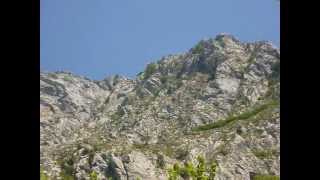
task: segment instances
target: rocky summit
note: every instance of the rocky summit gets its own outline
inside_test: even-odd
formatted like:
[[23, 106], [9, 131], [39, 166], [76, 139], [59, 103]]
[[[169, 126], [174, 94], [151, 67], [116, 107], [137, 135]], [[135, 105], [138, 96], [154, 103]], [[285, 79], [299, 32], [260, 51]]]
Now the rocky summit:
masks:
[[[184, 179], [245, 180], [255, 179], [259, 176], [279, 178], [280, 168], [280, 50], [267, 41], [245, 43], [228, 34], [220, 34], [213, 38], [201, 41], [187, 52], [180, 54], [167, 56], [147, 66], [134, 80], [118, 75], [108, 77], [100, 81], [93, 80], [67, 72], [40, 73], [40, 128], [41, 132], [40, 151], [41, 179], [111, 180], [153, 180]], [[215, 166], [214, 172], [208, 173], [205, 168], [214, 162]]]

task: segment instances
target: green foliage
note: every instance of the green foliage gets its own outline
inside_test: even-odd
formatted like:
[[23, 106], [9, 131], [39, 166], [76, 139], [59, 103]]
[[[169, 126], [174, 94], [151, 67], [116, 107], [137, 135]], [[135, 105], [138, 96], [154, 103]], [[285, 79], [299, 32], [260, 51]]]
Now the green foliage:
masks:
[[180, 177], [184, 179], [201, 180], [214, 180], [214, 178], [216, 174], [216, 168], [217, 166], [215, 162], [212, 162], [210, 166], [211, 167], [207, 167], [207, 164], [202, 156], [199, 156], [197, 159], [197, 166], [194, 165], [190, 162], [186, 162], [183, 167], [180, 167], [178, 163], [174, 164], [173, 168], [168, 169], [169, 179], [170, 180], [176, 180]]
[[209, 173], [209, 180], [214, 180], [214, 178], [216, 174], [216, 170], [217, 166], [216, 162], [212, 162], [210, 166]]
[[212, 123], [196, 127], [191, 130], [193, 131], [203, 131], [218, 128], [222, 127], [234, 121], [239, 120], [243, 120], [248, 119], [254, 116], [270, 107], [274, 106], [278, 104], [278, 102], [274, 101], [272, 101], [265, 104], [259, 106], [250, 111], [247, 111], [237, 116], [232, 116], [226, 119], [217, 121], [217, 122]]
[[154, 63], [150, 63], [152, 64], [148, 64], [145, 71], [144, 75], [144, 79], [146, 79], [150, 77], [155, 71], [156, 73], [157, 67], [158, 66]]
[[73, 173], [74, 175], [74, 170], [73, 166], [74, 164], [73, 157], [71, 156], [65, 155], [67, 156], [63, 159], [60, 159], [58, 162], [61, 167], [60, 177], [64, 180], [74, 180], [74, 178]]
[[64, 81], [68, 81], [68, 82], [72, 81], [72, 78], [68, 76], [64, 76], [63, 79]]
[[173, 168], [168, 170], [169, 178], [169, 180], [177, 180], [180, 174], [180, 168], [178, 164], [176, 164], [178, 163], [174, 164]]
[[41, 166], [40, 171], [40, 180], [49, 180], [49, 178], [44, 172], [43, 168]]
[[253, 180], [280, 180], [280, 177], [279, 176], [271, 175], [257, 175], [253, 177]]
[[273, 156], [276, 152], [274, 150], [270, 150], [270, 149], [268, 150], [252, 150], [253, 154], [260, 159], [265, 159]]
[[204, 51], [204, 47], [202, 43], [201, 42], [199, 43], [192, 49], [192, 53], [197, 54], [202, 54]]
[[184, 168], [181, 169], [181, 173], [180, 174], [183, 178], [188, 179], [186, 178], [191, 178], [195, 179], [197, 176], [197, 171], [195, 167], [192, 163], [188, 162], [187, 161], [184, 165]]
[[202, 179], [204, 176], [204, 175], [206, 168], [205, 161], [203, 157], [201, 156], [200, 155], [197, 159], [198, 161], [197, 172], [197, 176]]
[[98, 174], [94, 171], [92, 171], [92, 173], [90, 175], [90, 180], [98, 180], [97, 175]]
[[63, 170], [60, 174], [61, 179], [64, 180], [75, 180], [74, 176], [69, 174], [66, 174], [65, 170], [64, 172]]

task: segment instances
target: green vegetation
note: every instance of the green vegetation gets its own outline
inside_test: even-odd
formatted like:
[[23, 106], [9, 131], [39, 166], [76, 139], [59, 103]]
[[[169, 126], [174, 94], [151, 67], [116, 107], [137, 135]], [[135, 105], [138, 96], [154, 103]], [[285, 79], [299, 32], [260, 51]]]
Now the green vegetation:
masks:
[[43, 168], [41, 166], [40, 171], [40, 180], [49, 180], [49, 178], [44, 172]]
[[72, 78], [68, 76], [64, 76], [63, 79], [64, 81], [68, 81], [68, 82], [72, 81]]
[[58, 160], [58, 164], [59, 164], [61, 168], [60, 177], [64, 180], [74, 180], [74, 167], [73, 169], [74, 162], [73, 158], [75, 158], [71, 155], [67, 153], [69, 152], [66, 152], [65, 157], [63, 157], [63, 159]]
[[202, 54], [204, 51], [204, 47], [202, 43], [200, 42], [192, 49], [192, 53], [197, 54]]
[[253, 180], [280, 180], [280, 177], [279, 176], [271, 175], [257, 175], [253, 177]]
[[90, 180], [98, 180], [97, 175], [98, 174], [94, 171], [92, 171], [92, 173], [90, 175]]
[[65, 171], [62, 171], [60, 174], [61, 179], [64, 180], [75, 180], [74, 176], [69, 174], [66, 174]]
[[267, 150], [252, 150], [253, 154], [260, 159], [264, 159], [272, 157], [276, 152], [275, 150], [269, 149]]
[[157, 65], [154, 63], [150, 63], [152, 64], [148, 64], [145, 71], [144, 75], [144, 79], [145, 79], [149, 78], [152, 74], [156, 72], [157, 68]]
[[173, 165], [173, 167], [168, 169], [169, 180], [176, 180], [180, 177], [184, 179], [201, 180], [214, 180], [216, 173], [217, 164], [214, 162], [211, 163], [209, 167], [204, 158], [202, 156], [198, 156], [197, 161], [198, 161], [196, 166], [194, 165], [190, 162], [186, 162], [183, 167], [180, 167], [177, 163]]
[[277, 105], [278, 105], [278, 102], [275, 101], [271, 101], [267, 103], [259, 106], [250, 111], [247, 111], [237, 116], [232, 116], [226, 119], [217, 121], [217, 122], [212, 123], [196, 127], [191, 130], [193, 131], [203, 131], [218, 128], [222, 127], [234, 121], [239, 120], [243, 120], [248, 119], [269, 108], [270, 107]]

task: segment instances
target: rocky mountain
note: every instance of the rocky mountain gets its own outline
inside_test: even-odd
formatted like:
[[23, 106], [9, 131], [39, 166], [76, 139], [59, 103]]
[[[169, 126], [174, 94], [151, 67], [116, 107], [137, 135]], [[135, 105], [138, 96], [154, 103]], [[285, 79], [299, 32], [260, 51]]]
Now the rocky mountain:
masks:
[[[95, 81], [66, 72], [40, 73], [40, 112], [41, 140], [40, 145], [41, 155], [41, 175], [43, 179], [76, 179], [81, 180], [102, 179], [135, 180], [139, 179], [152, 180], [169, 179], [168, 169], [174, 165], [189, 162], [196, 164], [198, 156], [202, 156], [208, 162], [215, 162], [217, 166], [214, 180], [250, 180], [253, 174], [280, 176], [280, 119], [279, 115], [280, 87], [280, 51], [270, 43], [265, 41], [250, 43], [241, 42], [231, 35], [219, 34], [214, 38], [202, 41], [185, 53], [163, 57], [159, 61], [149, 64], [143, 72], [139, 73], [134, 80], [118, 75], [109, 77], [101, 81]], [[191, 177], [179, 177], [186, 179]]]

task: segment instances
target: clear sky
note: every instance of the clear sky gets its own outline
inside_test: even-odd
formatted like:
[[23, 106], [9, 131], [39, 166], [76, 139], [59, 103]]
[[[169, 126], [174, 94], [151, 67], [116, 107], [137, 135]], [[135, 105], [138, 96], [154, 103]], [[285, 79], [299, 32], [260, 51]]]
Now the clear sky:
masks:
[[280, 41], [280, 4], [275, 0], [41, 0], [41, 15], [40, 54], [41, 70], [52, 71], [65, 70], [94, 79], [100, 80], [109, 75], [119, 74], [134, 78], [136, 74], [144, 69], [147, 63], [157, 60], [163, 56], [187, 51], [200, 40], [205, 38], [214, 37], [218, 34], [223, 32], [232, 34], [242, 41], [247, 41], [267, 40], [279, 47]]

